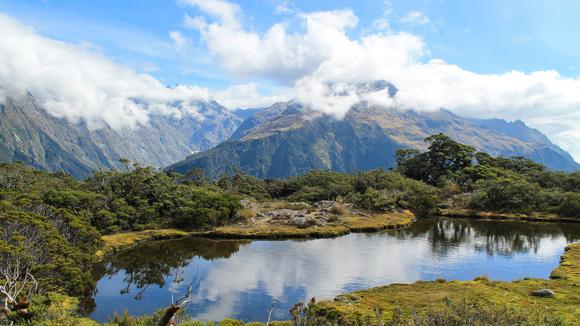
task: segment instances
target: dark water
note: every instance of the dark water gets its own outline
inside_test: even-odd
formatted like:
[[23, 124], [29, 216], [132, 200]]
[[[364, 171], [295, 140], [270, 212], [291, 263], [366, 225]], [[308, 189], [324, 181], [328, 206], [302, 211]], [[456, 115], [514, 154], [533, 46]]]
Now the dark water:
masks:
[[580, 241], [580, 225], [439, 219], [419, 221], [407, 229], [365, 234], [354, 234], [332, 239], [272, 241], [218, 241], [203, 239], [187, 239], [153, 243], [119, 255], [95, 269], [99, 280], [94, 298], [96, 306], [90, 316], [103, 322], [116, 311], [128, 310], [133, 315], [149, 313], [168, 305], [172, 292], [178, 297], [197, 273], [204, 277], [193, 302], [188, 308], [188, 313], [198, 319], [217, 320], [229, 317], [250, 321], [255, 320], [264, 321], [272, 302], [277, 302], [274, 319], [288, 319], [288, 309], [295, 303], [311, 297], [330, 298], [342, 293], [392, 283], [408, 283], [420, 280], [433, 280], [438, 278], [468, 280], [480, 275], [485, 275], [494, 280], [513, 280], [528, 276], [546, 278], [557, 265], [566, 243]]

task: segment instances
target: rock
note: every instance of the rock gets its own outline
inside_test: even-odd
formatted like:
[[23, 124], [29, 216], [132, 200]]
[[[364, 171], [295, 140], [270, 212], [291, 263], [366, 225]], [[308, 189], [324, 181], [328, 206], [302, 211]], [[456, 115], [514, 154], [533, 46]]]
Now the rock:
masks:
[[294, 216], [288, 220], [288, 225], [291, 225], [300, 228], [305, 228], [318, 225], [318, 223], [316, 219], [309, 218], [307, 217]]
[[289, 206], [296, 207], [309, 207], [310, 205], [308, 203], [304, 202], [292, 202], [288, 203]]
[[327, 209], [331, 209], [335, 204], [335, 202], [334, 201], [322, 200], [324, 201], [320, 201], [315, 204], [317, 208], [322, 210], [322, 209], [326, 210]]
[[533, 296], [540, 297], [546, 297], [550, 298], [555, 296], [555, 294], [552, 290], [548, 289], [538, 289], [540, 290], [535, 290], [531, 292], [532, 297]]
[[354, 301], [357, 301], [361, 299], [360, 296], [353, 294], [343, 294], [345, 295], [340, 295], [334, 298], [334, 301], [339, 302], [346, 303], [350, 303]]
[[254, 205], [254, 204], [251, 200], [245, 199], [241, 199], [240, 202], [243, 208], [248, 209], [253, 207]]
[[274, 210], [267, 213], [267, 215], [271, 216], [271, 218], [275, 220], [286, 219], [291, 218], [295, 213], [295, 211], [288, 209], [281, 209], [277, 210]]

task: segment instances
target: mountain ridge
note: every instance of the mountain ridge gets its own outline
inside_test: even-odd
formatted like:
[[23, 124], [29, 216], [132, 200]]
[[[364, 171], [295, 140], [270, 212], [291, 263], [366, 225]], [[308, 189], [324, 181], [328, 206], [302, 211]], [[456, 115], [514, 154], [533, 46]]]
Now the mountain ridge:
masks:
[[[427, 149], [424, 140], [427, 136], [441, 132], [460, 142], [468, 144], [496, 156], [525, 156], [556, 170], [574, 171], [580, 168], [571, 155], [552, 143], [544, 134], [527, 126], [521, 121], [509, 122], [499, 119], [482, 119], [464, 118], [446, 110], [431, 112], [422, 112], [381, 107], [364, 102], [359, 103], [352, 107], [342, 120], [306, 108], [297, 102], [291, 101], [277, 104], [256, 113], [244, 121], [229, 140], [207, 151], [195, 154], [168, 167], [172, 171], [183, 173], [192, 168], [202, 168], [210, 178], [214, 179], [225, 173], [232, 173], [238, 169], [260, 178], [276, 178], [302, 174], [315, 169], [320, 169], [350, 172], [376, 168], [390, 168], [395, 165], [395, 150], [406, 148]], [[389, 96], [394, 96], [393, 92], [389, 88]]]
[[210, 148], [229, 138], [242, 120], [216, 102], [197, 102], [196, 106], [203, 119], [190, 115], [185, 115], [180, 118], [172, 116], [153, 115], [146, 126], [116, 130], [106, 126], [92, 130], [84, 122], [72, 123], [64, 119], [53, 117], [42, 108], [31, 95], [21, 98], [8, 98], [0, 107], [0, 163], [19, 160], [34, 167], [51, 171], [61, 170], [79, 178], [86, 177], [95, 169], [122, 168], [118, 160], [122, 157], [142, 164], [163, 167], [175, 162], [192, 153]]

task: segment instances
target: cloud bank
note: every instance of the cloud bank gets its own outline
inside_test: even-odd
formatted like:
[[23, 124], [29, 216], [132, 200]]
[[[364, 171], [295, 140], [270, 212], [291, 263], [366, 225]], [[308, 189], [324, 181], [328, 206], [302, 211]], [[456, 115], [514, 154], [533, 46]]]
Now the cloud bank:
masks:
[[[262, 34], [244, 28], [241, 19], [243, 14], [238, 6], [223, 0], [181, 0], [180, 2], [197, 8], [197, 17], [186, 16], [184, 24], [198, 32], [208, 49], [223, 67], [235, 77], [265, 79], [292, 87], [299, 100], [315, 109], [340, 117], [348, 110], [351, 102], [359, 100], [357, 94], [348, 90], [348, 84], [380, 79], [390, 81], [398, 87], [399, 92], [391, 105], [401, 108], [429, 111], [445, 108], [464, 116], [483, 118], [494, 117], [512, 120], [521, 119], [546, 133], [559, 144], [580, 157], [580, 79], [567, 78], [554, 71], [519, 72], [511, 71], [499, 74], [478, 74], [432, 57], [423, 39], [415, 35], [403, 32], [393, 32], [388, 29], [367, 33], [355, 39], [348, 32], [358, 24], [357, 16], [349, 9], [322, 12], [294, 14], [301, 24], [299, 31], [291, 30], [286, 22], [276, 23]], [[429, 19], [418, 12], [412, 12], [402, 20], [417, 24], [427, 24]], [[328, 83], [335, 85], [336, 90], [329, 89]]]
[[44, 37], [31, 28], [23, 25], [10, 17], [0, 14], [0, 93], [0, 101], [5, 100], [7, 96], [20, 96], [31, 94], [50, 114], [74, 122], [84, 121], [91, 127], [97, 128], [106, 124], [114, 128], [131, 127], [147, 123], [151, 114], [170, 114], [179, 115], [189, 112], [196, 115], [195, 101], [208, 99], [207, 90], [197, 87], [179, 86], [172, 88], [167, 88], [154, 78], [145, 74], [139, 74], [132, 70], [109, 60], [101, 55], [81, 46], [68, 44]]

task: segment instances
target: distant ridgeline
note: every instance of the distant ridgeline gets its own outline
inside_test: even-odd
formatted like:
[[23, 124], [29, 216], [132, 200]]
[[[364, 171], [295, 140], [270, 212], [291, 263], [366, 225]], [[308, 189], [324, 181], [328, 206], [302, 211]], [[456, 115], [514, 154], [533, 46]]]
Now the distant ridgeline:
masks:
[[[307, 108], [296, 102], [278, 103], [263, 109], [229, 111], [214, 101], [195, 103], [203, 119], [186, 114], [179, 118], [173, 116], [151, 115], [148, 125], [118, 130], [106, 126], [93, 130], [83, 122], [75, 123], [49, 115], [31, 95], [20, 98], [7, 98], [0, 106], [0, 162], [21, 161], [36, 168], [49, 171], [63, 171], [77, 178], [88, 177], [93, 170], [116, 168], [121, 170], [120, 157], [155, 167], [169, 166], [168, 170], [184, 173], [193, 168], [201, 168], [212, 181], [224, 173], [233, 174], [237, 169], [259, 178], [286, 177], [322, 169], [345, 172], [361, 171], [377, 168], [390, 168], [394, 166], [396, 150], [405, 148], [426, 149], [425, 138], [431, 134], [443, 133], [456, 140], [496, 156], [521, 156], [543, 164], [554, 170], [574, 171], [580, 168], [569, 154], [554, 144], [539, 131], [529, 128], [521, 121], [509, 122], [497, 119], [482, 120], [459, 117], [448, 111], [426, 112], [392, 109], [361, 102], [353, 106], [344, 119], [339, 120]], [[396, 96], [397, 89], [385, 80], [355, 85], [359, 94], [380, 91], [391, 97]]]
[[[527, 127], [522, 121], [508, 122], [498, 119], [481, 120], [461, 117], [445, 110], [434, 112], [419, 112], [411, 110], [388, 109], [362, 102], [352, 107], [344, 119], [339, 120], [308, 109], [296, 102], [278, 103], [255, 113], [244, 121], [229, 140], [212, 149], [194, 154], [168, 168], [172, 171], [183, 173], [193, 168], [202, 169], [211, 180], [225, 173], [231, 174], [238, 170], [260, 178], [277, 178], [303, 174], [312, 170], [328, 170], [346, 172], [360, 171], [378, 168], [392, 168], [395, 164], [395, 152], [399, 149], [410, 148], [426, 150], [424, 139], [432, 134], [443, 133], [455, 140], [472, 146], [491, 155], [508, 157], [521, 156], [545, 165], [553, 170], [574, 171], [580, 168], [571, 155], [554, 144], [540, 131]], [[398, 92], [394, 86], [385, 82], [380, 81], [359, 85], [360, 92], [385, 88], [391, 97]]]
[[36, 168], [51, 171], [63, 171], [79, 178], [87, 177], [95, 169], [123, 168], [118, 159], [125, 158], [142, 164], [163, 167], [182, 159], [192, 153], [210, 148], [229, 138], [242, 120], [215, 102], [197, 102], [197, 109], [205, 119], [201, 120], [192, 115], [184, 114], [181, 118], [153, 114], [147, 126], [117, 130], [107, 126], [97, 129], [89, 129], [85, 123], [72, 123], [64, 119], [56, 118], [46, 112], [32, 96], [21, 98], [8, 98], [0, 107], [0, 162], [8, 162], [21, 161]]

